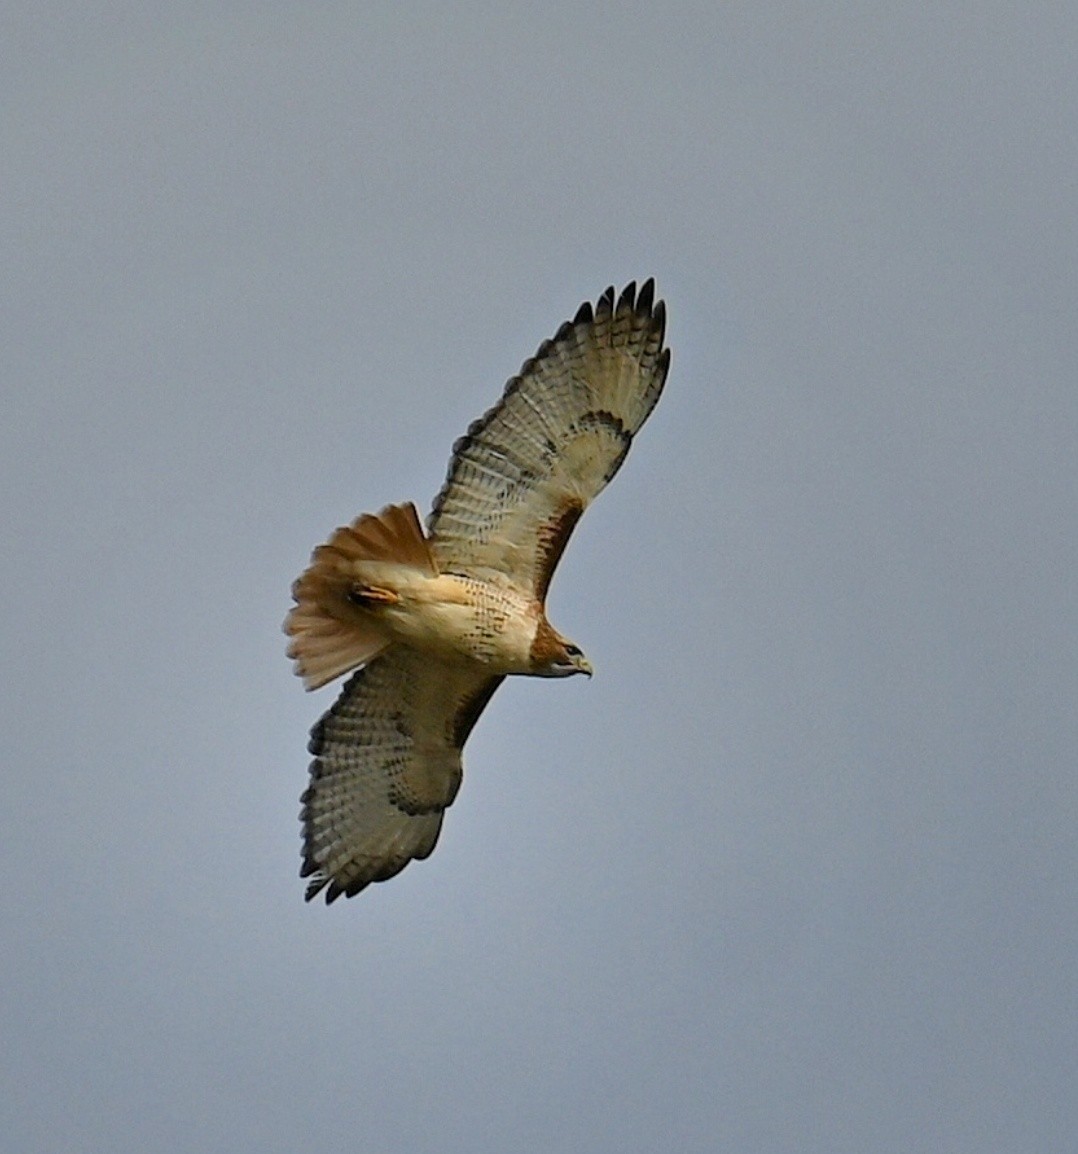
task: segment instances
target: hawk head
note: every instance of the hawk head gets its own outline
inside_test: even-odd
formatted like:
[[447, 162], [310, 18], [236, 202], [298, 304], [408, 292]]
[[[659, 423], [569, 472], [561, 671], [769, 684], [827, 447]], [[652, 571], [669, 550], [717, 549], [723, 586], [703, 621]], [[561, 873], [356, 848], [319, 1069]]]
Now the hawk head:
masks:
[[549, 624], [544, 616], [540, 619], [530, 651], [531, 663], [530, 673], [535, 676], [554, 677], [565, 677], [580, 673], [592, 676], [593, 670], [582, 650], [574, 643], [557, 633]]

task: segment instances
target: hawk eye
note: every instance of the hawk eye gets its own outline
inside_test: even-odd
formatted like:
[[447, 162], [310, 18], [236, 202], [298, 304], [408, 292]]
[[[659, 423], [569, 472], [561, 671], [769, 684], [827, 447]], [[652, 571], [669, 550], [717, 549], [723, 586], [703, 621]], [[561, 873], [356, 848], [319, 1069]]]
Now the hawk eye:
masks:
[[565, 645], [565, 650], [566, 654], [572, 657], [577, 657], [582, 655], [582, 650], [574, 644], [570, 643]]

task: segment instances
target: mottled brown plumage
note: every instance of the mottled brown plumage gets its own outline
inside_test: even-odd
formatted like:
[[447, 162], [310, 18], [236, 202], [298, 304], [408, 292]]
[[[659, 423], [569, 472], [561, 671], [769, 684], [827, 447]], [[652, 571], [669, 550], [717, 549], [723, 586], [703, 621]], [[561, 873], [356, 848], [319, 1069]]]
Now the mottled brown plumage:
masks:
[[547, 621], [545, 603], [553, 572], [583, 511], [617, 472], [637, 432], [661, 395], [670, 355], [663, 346], [665, 311], [650, 279], [638, 291], [632, 283], [616, 298], [612, 287], [559, 328], [507, 385], [500, 401], [455, 444], [445, 485], [436, 497], [425, 535], [413, 505], [392, 505], [336, 530], [292, 588], [296, 603], [285, 622], [296, 671], [312, 689], [358, 667], [336, 702], [312, 731], [310, 783], [303, 796], [304, 862], [308, 901], [324, 889], [328, 903], [398, 873], [411, 859], [429, 856], [461, 781], [461, 750], [475, 722], [506, 674], [560, 677], [592, 670], [580, 650]]

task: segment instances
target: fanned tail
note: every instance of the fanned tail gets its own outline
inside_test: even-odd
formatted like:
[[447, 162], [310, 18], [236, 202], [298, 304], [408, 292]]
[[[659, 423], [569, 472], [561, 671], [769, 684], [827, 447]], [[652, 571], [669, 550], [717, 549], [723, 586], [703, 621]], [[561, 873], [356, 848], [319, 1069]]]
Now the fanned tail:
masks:
[[285, 619], [284, 630], [292, 639], [287, 652], [307, 690], [317, 689], [345, 673], [372, 660], [392, 642], [377, 618], [376, 609], [398, 600], [391, 583], [378, 583], [379, 571], [391, 577], [393, 567], [405, 566], [435, 577], [437, 570], [413, 503], [386, 506], [377, 515], [363, 514], [349, 526], [337, 528], [327, 543], [314, 550], [310, 567], [295, 581], [292, 591], [296, 604]]

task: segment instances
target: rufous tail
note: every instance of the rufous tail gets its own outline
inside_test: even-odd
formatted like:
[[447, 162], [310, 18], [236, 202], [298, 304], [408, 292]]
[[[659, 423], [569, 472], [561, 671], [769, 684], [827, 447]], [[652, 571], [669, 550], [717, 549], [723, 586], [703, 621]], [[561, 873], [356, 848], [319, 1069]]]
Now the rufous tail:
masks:
[[294, 669], [308, 690], [316, 689], [377, 656], [392, 640], [378, 619], [377, 610], [398, 600], [391, 584], [378, 583], [380, 565], [407, 566], [432, 577], [438, 572], [413, 503], [386, 506], [377, 515], [363, 514], [349, 526], [339, 528], [312, 555], [311, 564], [292, 586], [295, 604], [284, 622], [284, 631], [292, 638], [287, 653], [294, 661]]

